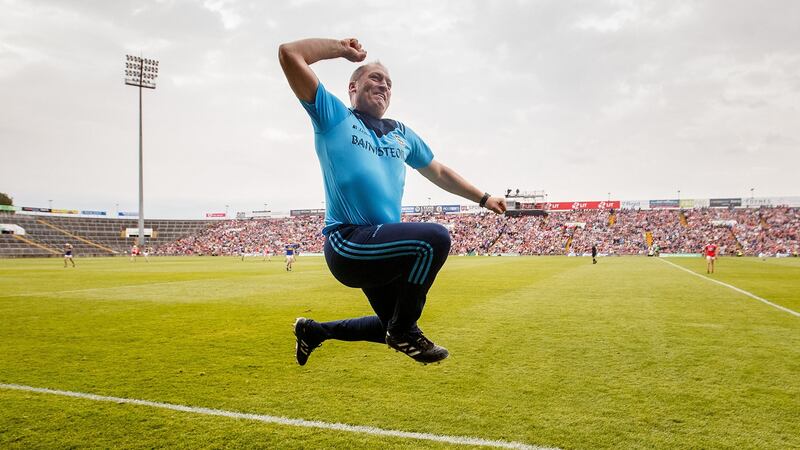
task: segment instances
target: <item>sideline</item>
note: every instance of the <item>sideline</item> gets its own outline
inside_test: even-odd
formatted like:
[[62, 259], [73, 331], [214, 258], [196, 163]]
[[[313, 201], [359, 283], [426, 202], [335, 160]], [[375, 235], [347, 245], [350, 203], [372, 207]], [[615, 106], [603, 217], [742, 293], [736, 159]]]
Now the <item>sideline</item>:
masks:
[[725, 283], [697, 273], [671, 262], [661, 258], [657, 258], [661, 261], [698, 277], [721, 285], [729, 288], [768, 305], [793, 315], [799, 317], [800, 317], [800, 313], [785, 307], [778, 305], [758, 296], [729, 284]]
[[323, 422], [247, 413], [148, 401], [143, 400], [105, 396], [87, 393], [47, 389], [21, 385], [0, 383], [0, 389], [12, 390], [64, 396], [104, 402], [111, 402], [119, 404], [130, 404], [190, 413], [249, 420], [282, 425], [333, 430], [353, 433], [442, 442], [450, 444], [528, 450], [560, 450], [557, 448], [543, 447], [516, 442], [483, 439], [474, 437], [462, 436], [441, 435], [426, 433], [410, 432], [373, 427]]
[[[0, 298], [8, 298], [36, 296], [55, 296], [58, 294], [68, 294], [84, 292], [134, 288], [144, 288], [153, 286], [157, 286], [178, 284], [227, 280], [231, 277], [215, 277], [213, 278], [207, 278], [180, 280], [161, 282], [106, 286], [78, 289], [58, 291], [51, 291], [29, 292], [13, 294], [8, 294], [0, 295]], [[266, 274], [263, 273], [254, 273], [243, 276], [242, 278], [256, 277], [261, 278]], [[317, 270], [308, 270], [303, 273], [315, 272]], [[277, 272], [278, 275], [284, 272]]]
[[57, 294], [67, 294], [103, 290], [118, 289], [137, 288], [182, 283], [198, 281], [199, 280], [182, 280], [176, 281], [150, 283], [146, 283], [123, 285], [118, 285], [102, 287], [87, 288], [70, 290], [33, 292], [13, 294], [0, 295], [0, 298], [25, 297], [30, 296], [51, 296]]

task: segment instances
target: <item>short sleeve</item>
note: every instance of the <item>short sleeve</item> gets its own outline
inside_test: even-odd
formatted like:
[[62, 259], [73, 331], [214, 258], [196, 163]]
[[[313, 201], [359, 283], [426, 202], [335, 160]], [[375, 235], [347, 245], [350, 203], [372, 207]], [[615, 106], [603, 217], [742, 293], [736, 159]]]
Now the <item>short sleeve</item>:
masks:
[[433, 153], [429, 147], [414, 131], [407, 127], [403, 126], [404, 131], [404, 135], [407, 141], [409, 148], [409, 154], [405, 162], [414, 169], [419, 169], [428, 166], [434, 158]]
[[319, 81], [313, 104], [302, 100], [300, 102], [311, 118], [316, 133], [324, 133], [345, 119], [349, 113], [349, 109], [335, 96], [326, 90], [321, 82]]

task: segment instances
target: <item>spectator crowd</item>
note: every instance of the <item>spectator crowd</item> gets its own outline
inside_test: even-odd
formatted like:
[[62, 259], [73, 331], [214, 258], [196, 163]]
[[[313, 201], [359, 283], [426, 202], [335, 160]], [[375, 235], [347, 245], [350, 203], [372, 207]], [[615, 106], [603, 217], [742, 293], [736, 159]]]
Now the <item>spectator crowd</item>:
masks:
[[[452, 239], [451, 254], [499, 254], [552, 255], [589, 252], [593, 244], [602, 253], [614, 255], [645, 255], [655, 245], [664, 253], [699, 253], [708, 242], [718, 244], [721, 254], [768, 255], [797, 255], [800, 250], [800, 209], [784, 207], [754, 209], [734, 209], [712, 208], [686, 210], [668, 209], [640, 210], [590, 210], [553, 212], [545, 216], [529, 216], [513, 217], [489, 213], [463, 214], [405, 215], [403, 221], [439, 223], [449, 229]], [[299, 244], [299, 251], [307, 253], [321, 253], [325, 242], [321, 233], [323, 218], [319, 216], [300, 216], [287, 218], [255, 219], [221, 221], [198, 233], [158, 247], [154, 251], [160, 255], [226, 255], [280, 253], [286, 244]]]
[[228, 220], [216, 223], [200, 232], [157, 247], [154, 252], [158, 255], [227, 255], [281, 253], [286, 245], [299, 244], [299, 251], [310, 252], [322, 252], [324, 239], [320, 232], [323, 226], [323, 219], [318, 216], [301, 216], [281, 219]]

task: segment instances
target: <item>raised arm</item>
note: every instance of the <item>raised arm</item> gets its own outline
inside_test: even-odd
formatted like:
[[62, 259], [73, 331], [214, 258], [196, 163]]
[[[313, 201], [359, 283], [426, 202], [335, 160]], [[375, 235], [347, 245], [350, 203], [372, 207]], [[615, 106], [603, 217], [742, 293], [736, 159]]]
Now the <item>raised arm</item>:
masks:
[[[419, 173], [441, 188], [449, 192], [480, 204], [485, 194], [458, 174], [454, 170], [435, 160], [433, 160], [428, 166], [418, 169]], [[506, 205], [505, 198], [490, 196], [482, 206], [496, 213], [500, 214], [506, 211]]]
[[344, 40], [324, 39], [307, 39], [279, 45], [279, 61], [290, 86], [297, 97], [301, 100], [313, 103], [319, 82], [315, 74], [311, 69], [310, 65], [320, 60], [333, 59], [341, 57], [353, 62], [363, 61], [366, 57], [367, 53], [355, 38], [342, 39]]

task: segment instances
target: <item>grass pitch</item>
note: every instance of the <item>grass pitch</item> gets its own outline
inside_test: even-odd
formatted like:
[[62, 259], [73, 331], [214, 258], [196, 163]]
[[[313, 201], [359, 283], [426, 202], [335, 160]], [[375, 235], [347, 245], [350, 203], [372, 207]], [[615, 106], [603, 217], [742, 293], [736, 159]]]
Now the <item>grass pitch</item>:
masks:
[[[0, 382], [250, 413], [444, 435], [465, 436], [567, 448], [800, 448], [800, 318], [686, 273], [653, 258], [604, 258], [595, 266], [589, 258], [543, 257], [449, 258], [430, 294], [420, 325], [431, 339], [449, 348], [452, 356], [440, 365], [422, 366], [380, 344], [325, 342], [304, 367], [296, 366], [291, 325], [297, 315], [326, 320], [371, 314], [361, 292], [342, 286], [331, 277], [322, 258], [301, 257], [290, 274], [279, 260], [208, 258], [158, 258], [132, 263], [127, 259], [77, 259], [78, 268], [62, 268], [62, 260], [0, 260]], [[454, 448], [445, 443], [293, 427], [58, 396], [0, 389], [0, 448], [65, 447]], [[800, 311], [800, 259], [725, 258], [718, 261], [716, 278], [795, 311]], [[704, 259], [670, 260], [705, 275]]]

